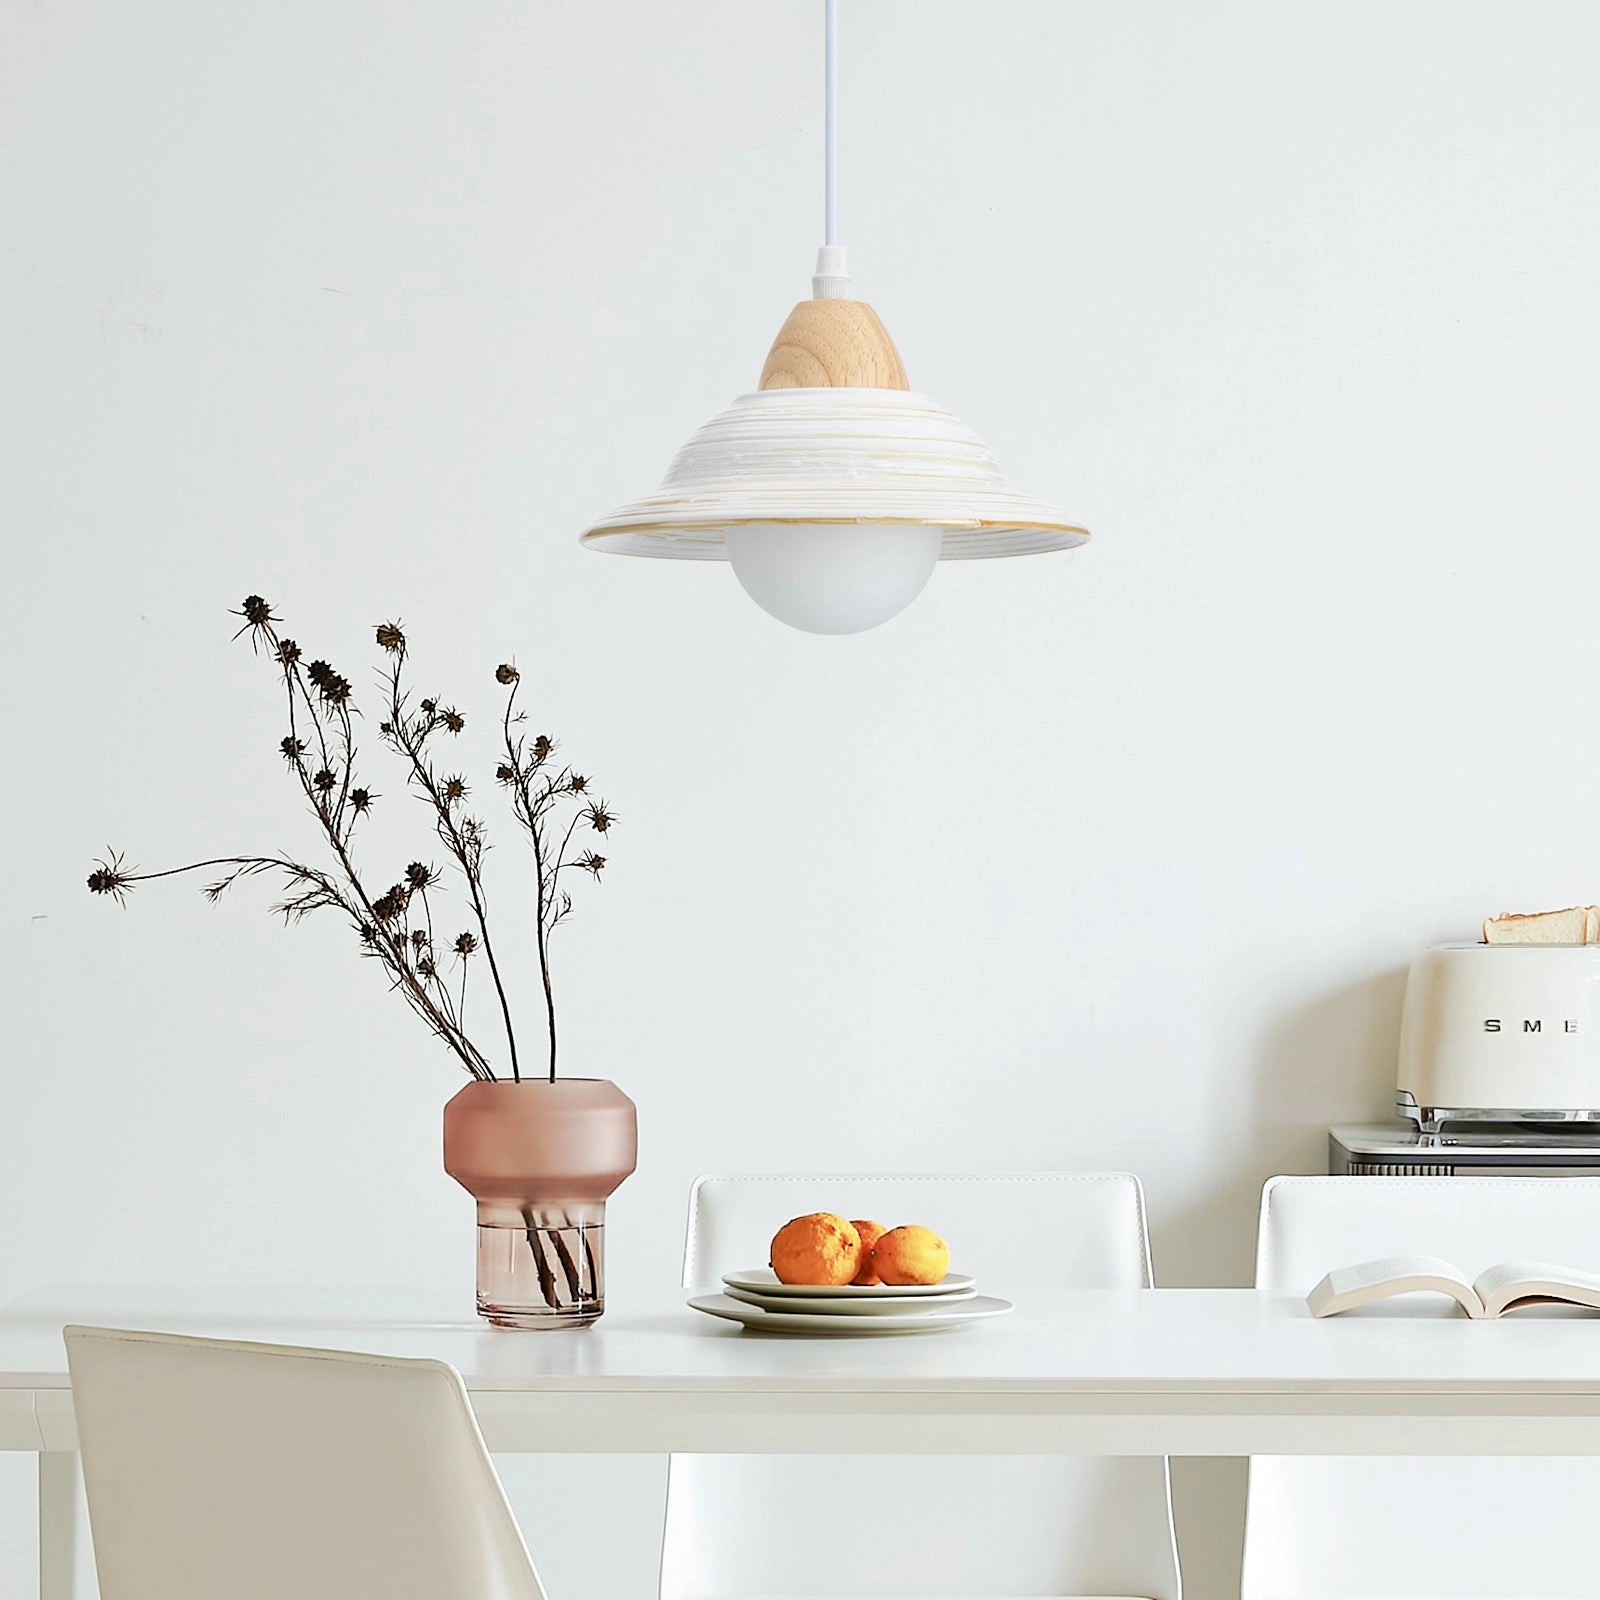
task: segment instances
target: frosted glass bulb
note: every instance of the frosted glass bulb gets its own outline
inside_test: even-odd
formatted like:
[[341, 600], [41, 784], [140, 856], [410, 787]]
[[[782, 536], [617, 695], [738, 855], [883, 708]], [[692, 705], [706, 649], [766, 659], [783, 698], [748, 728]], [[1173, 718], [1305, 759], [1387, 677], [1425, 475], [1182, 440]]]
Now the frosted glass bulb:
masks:
[[820, 634], [848, 634], [876, 627], [904, 609], [922, 591], [938, 560], [944, 529], [933, 525], [854, 523], [821, 524], [755, 523], [727, 528], [724, 537], [732, 569], [746, 593], [773, 617], [797, 629]]

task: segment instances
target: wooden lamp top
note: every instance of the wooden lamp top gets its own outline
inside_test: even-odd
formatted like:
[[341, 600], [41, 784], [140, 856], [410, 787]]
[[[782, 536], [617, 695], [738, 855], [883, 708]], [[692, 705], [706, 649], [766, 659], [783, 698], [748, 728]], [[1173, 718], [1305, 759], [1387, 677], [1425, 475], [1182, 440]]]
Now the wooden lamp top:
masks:
[[865, 302], [839, 298], [818, 298], [799, 302], [788, 316], [771, 347], [761, 374], [759, 390], [794, 388], [843, 387], [909, 391], [909, 385], [900, 355], [877, 313]]

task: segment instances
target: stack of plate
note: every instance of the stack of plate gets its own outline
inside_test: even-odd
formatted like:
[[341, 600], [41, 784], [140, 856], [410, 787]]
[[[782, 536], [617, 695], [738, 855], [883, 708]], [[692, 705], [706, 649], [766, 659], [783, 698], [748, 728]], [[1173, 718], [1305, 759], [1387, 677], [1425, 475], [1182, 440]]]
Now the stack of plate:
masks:
[[978, 1294], [972, 1277], [949, 1273], [938, 1285], [818, 1286], [783, 1284], [770, 1269], [762, 1268], [724, 1274], [724, 1293], [690, 1297], [691, 1308], [757, 1330], [786, 1333], [879, 1334], [933, 1331], [1006, 1314], [1014, 1308], [1010, 1301]]

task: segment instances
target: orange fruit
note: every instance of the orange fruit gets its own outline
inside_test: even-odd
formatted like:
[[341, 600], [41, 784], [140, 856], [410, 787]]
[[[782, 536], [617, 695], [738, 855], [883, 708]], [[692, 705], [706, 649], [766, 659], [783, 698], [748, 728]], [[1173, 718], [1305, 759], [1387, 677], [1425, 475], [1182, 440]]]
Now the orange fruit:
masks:
[[792, 1219], [778, 1231], [771, 1242], [770, 1265], [782, 1283], [835, 1286], [848, 1284], [856, 1274], [862, 1258], [862, 1241], [854, 1225], [842, 1217], [832, 1213], [819, 1212]]
[[851, 1282], [856, 1285], [869, 1286], [881, 1283], [872, 1260], [874, 1247], [887, 1230], [882, 1224], [871, 1220], [854, 1219], [852, 1224], [860, 1237], [862, 1250], [860, 1265]]
[[928, 1228], [914, 1225], [898, 1227], [884, 1234], [876, 1243], [871, 1263], [882, 1282], [891, 1285], [930, 1285], [939, 1283], [948, 1273], [950, 1254], [948, 1246], [941, 1237]]

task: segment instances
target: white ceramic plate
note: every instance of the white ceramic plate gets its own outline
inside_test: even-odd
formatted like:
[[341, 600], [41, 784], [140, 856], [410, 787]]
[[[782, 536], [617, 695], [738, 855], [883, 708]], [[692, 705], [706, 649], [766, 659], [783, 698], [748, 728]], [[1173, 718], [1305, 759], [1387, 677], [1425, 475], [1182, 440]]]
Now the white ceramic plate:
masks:
[[[729, 1298], [770, 1311], [841, 1316], [879, 1316], [906, 1312], [909, 1308], [906, 1298], [894, 1296], [866, 1296], [846, 1298], [820, 1295], [808, 1297], [748, 1290], [728, 1284], [725, 1292]], [[911, 1301], [910, 1305], [945, 1306], [974, 1299], [978, 1293], [973, 1286], [919, 1301]]]
[[755, 1292], [807, 1298], [824, 1297], [839, 1299], [929, 1297], [940, 1296], [974, 1287], [974, 1278], [964, 1274], [950, 1273], [936, 1285], [803, 1285], [782, 1283], [769, 1267], [725, 1273], [722, 1280], [726, 1286]]
[[1006, 1314], [1015, 1309], [1010, 1301], [982, 1295], [949, 1306], [931, 1303], [880, 1316], [862, 1317], [765, 1311], [722, 1294], [692, 1296], [687, 1303], [698, 1312], [739, 1323], [749, 1330], [790, 1334], [830, 1334], [840, 1336], [861, 1336], [938, 1331]]

